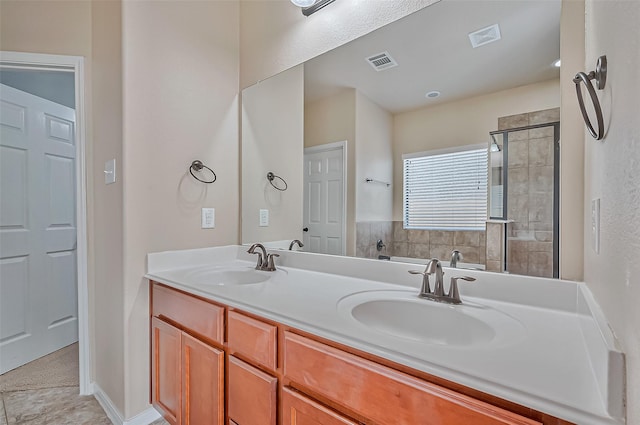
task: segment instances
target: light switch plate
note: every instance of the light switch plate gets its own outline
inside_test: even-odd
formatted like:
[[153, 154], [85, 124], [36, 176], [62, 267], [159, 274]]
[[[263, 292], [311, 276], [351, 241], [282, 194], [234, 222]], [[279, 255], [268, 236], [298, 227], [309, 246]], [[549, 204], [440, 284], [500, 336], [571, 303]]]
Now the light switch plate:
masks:
[[112, 159], [105, 162], [104, 171], [105, 184], [111, 184], [116, 182], [116, 166], [115, 159]]
[[201, 227], [204, 229], [215, 228], [215, 209], [213, 208], [202, 208], [202, 212], [201, 221], [202, 222]]
[[599, 254], [600, 242], [600, 198], [592, 200], [591, 209], [591, 242], [593, 251], [597, 254]]
[[265, 227], [269, 226], [269, 210], [267, 209], [260, 209], [259, 214], [259, 226], [261, 227]]

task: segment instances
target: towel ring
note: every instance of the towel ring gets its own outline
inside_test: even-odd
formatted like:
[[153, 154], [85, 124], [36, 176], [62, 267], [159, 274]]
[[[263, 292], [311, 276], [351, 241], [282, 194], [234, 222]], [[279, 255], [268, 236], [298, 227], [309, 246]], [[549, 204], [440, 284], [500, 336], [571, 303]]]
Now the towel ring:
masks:
[[[604, 121], [601, 107], [595, 90], [591, 81], [595, 79], [597, 89], [601, 90], [605, 88], [607, 71], [607, 61], [606, 56], [600, 56], [597, 61], [596, 70], [592, 71], [588, 74], [581, 72], [577, 73], [573, 80], [576, 86], [576, 92], [581, 112], [584, 120], [589, 132], [594, 139], [601, 140], [604, 136]], [[596, 115], [598, 130], [595, 130], [590, 120], [586, 110], [582, 93], [580, 86], [581, 83], [584, 83], [592, 102]]]
[[[191, 165], [189, 169], [190, 174], [197, 180], [204, 183], [209, 184], [213, 183], [218, 179], [215, 173], [212, 169], [205, 165], [199, 160], [194, 160]], [[204, 169], [209, 170], [214, 177], [210, 180], [204, 180], [195, 175], [193, 171], [199, 172]]]
[[[268, 172], [267, 174], [267, 178], [271, 185], [276, 189], [280, 191], [284, 191], [287, 190], [288, 186], [285, 180], [281, 177], [276, 175], [272, 172]], [[279, 187], [278, 185], [274, 184], [274, 179], [279, 179], [284, 184], [284, 188]]]

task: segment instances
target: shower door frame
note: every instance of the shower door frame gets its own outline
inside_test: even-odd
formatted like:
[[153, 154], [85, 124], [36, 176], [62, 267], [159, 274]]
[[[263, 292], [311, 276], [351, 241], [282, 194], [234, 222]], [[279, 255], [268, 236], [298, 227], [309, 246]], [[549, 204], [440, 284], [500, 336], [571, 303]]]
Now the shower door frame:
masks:
[[[560, 262], [559, 256], [560, 218], [559, 210], [560, 208], [560, 121], [556, 121], [547, 123], [524, 126], [489, 132], [490, 136], [498, 135], [502, 135], [503, 139], [503, 163], [502, 167], [503, 197], [503, 215], [500, 219], [507, 220], [508, 184], [508, 156], [509, 142], [508, 133], [547, 127], [553, 127], [554, 131], [553, 140], [554, 157], [553, 162], [553, 173], [554, 177], [553, 182], [553, 278], [559, 278]], [[505, 248], [504, 257], [504, 263], [506, 268], [508, 255], [507, 242], [507, 232], [504, 232], [504, 244]]]

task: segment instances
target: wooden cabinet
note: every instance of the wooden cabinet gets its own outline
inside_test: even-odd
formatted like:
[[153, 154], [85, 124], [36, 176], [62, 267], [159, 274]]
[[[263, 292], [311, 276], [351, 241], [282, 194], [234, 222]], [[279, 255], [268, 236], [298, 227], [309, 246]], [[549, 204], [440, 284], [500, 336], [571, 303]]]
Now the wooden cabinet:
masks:
[[533, 410], [388, 361], [266, 320], [154, 283], [151, 288], [152, 372], [152, 402], [171, 425], [345, 425], [370, 424], [387, 425], [404, 424], [477, 425], [572, 425], [567, 422]]
[[430, 423], [445, 425], [472, 424], [477, 425], [540, 425], [541, 423], [464, 395], [395, 370], [391, 368], [296, 334], [285, 332], [284, 373], [287, 378], [347, 409], [380, 424], [407, 424]]
[[282, 425], [357, 425], [359, 424], [335, 412], [304, 396], [285, 387], [282, 393], [282, 402], [283, 420]]
[[[151, 320], [152, 340], [152, 403], [171, 425], [223, 425], [225, 420], [225, 407], [224, 372], [225, 364], [224, 351], [214, 347], [188, 333], [193, 332], [208, 341], [219, 342], [223, 341], [224, 308], [159, 285], [152, 285], [152, 316]], [[184, 325], [186, 323], [193, 326], [195, 330]]]
[[163, 411], [165, 419], [172, 425], [181, 425], [180, 417], [181, 411], [181, 379], [180, 372], [181, 334], [180, 330], [154, 317], [152, 321], [152, 403]]
[[276, 369], [277, 357], [277, 327], [252, 318], [235, 311], [229, 311], [228, 316], [228, 347], [231, 354], [237, 354], [243, 356], [253, 363], [263, 366], [272, 371]]
[[156, 284], [152, 286], [152, 315], [167, 321], [179, 324], [182, 329], [187, 329], [190, 333], [198, 335], [205, 339], [219, 344], [223, 344], [224, 326], [224, 307], [209, 302], [160, 285]]
[[182, 362], [181, 366], [182, 372], [182, 388], [181, 392], [182, 398], [182, 425], [224, 424], [224, 352], [208, 345], [186, 334], [182, 333]]
[[232, 356], [229, 356], [228, 371], [228, 400], [229, 418], [239, 425], [276, 425], [277, 397], [277, 378], [270, 375]]

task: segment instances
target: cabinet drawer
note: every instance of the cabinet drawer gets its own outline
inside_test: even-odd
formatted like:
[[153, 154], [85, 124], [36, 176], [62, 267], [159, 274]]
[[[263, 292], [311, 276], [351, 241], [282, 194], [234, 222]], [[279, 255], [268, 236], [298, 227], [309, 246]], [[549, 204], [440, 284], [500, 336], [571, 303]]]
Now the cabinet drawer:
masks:
[[309, 389], [356, 413], [381, 424], [415, 424], [428, 422], [444, 425], [473, 424], [478, 425], [532, 425], [540, 423], [500, 408], [405, 374], [384, 366], [301, 336], [285, 331], [284, 364], [284, 373], [291, 381]]
[[229, 356], [228, 369], [228, 415], [230, 420], [241, 425], [276, 425], [277, 395], [277, 378], [271, 376], [232, 356]]
[[230, 350], [230, 354], [240, 354], [249, 359], [274, 371], [277, 366], [277, 359], [276, 355], [277, 347], [277, 327], [246, 316], [234, 311], [229, 311], [228, 316], [228, 346]]
[[206, 301], [193, 297], [154, 283], [152, 291], [152, 315], [159, 317], [163, 317], [178, 323], [182, 326], [212, 341], [223, 344], [224, 308], [210, 303]]
[[357, 422], [352, 421], [300, 394], [285, 388], [282, 393], [283, 419], [283, 425], [357, 425]]

